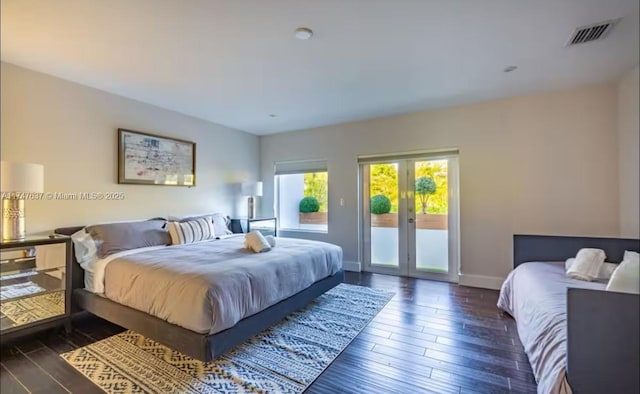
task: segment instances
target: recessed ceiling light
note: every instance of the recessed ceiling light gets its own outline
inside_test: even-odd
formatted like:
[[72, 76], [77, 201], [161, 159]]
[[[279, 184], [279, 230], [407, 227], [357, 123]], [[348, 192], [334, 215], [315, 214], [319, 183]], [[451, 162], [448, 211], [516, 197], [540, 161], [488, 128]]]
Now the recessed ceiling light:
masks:
[[275, 114], [269, 114], [268, 116], [272, 118], [276, 118], [278, 116]]
[[507, 73], [514, 71], [519, 67], [513, 65], [512, 66], [508, 66], [503, 70], [506, 74]]
[[300, 27], [296, 29], [295, 28], [294, 35], [295, 37], [300, 40], [306, 40], [310, 39], [313, 35], [313, 31], [311, 29], [304, 27]]

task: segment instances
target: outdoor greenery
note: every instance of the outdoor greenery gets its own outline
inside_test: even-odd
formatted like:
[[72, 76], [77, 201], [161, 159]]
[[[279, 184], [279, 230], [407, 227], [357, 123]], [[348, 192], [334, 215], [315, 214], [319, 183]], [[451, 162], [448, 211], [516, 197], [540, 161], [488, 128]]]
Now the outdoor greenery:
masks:
[[324, 212], [328, 211], [328, 172], [318, 172], [316, 173], [308, 173], [304, 174], [304, 197], [314, 197], [318, 203], [320, 208], [315, 211]]
[[318, 212], [320, 208], [320, 205], [318, 201], [315, 197], [311, 196], [307, 196], [303, 198], [302, 198], [299, 204], [299, 212], [303, 213], [307, 213]]
[[419, 199], [421, 204], [422, 210], [422, 214], [426, 214], [426, 210], [428, 201], [430, 196], [436, 192], [437, 188], [435, 181], [429, 176], [422, 176], [417, 178], [415, 182], [415, 192]]
[[391, 212], [391, 202], [389, 198], [384, 195], [380, 194], [371, 197], [370, 206], [370, 212], [374, 214], [385, 214]]
[[[428, 202], [426, 205], [426, 212], [432, 214], [448, 214], [448, 197], [447, 160], [435, 160], [431, 161], [416, 162], [415, 174], [416, 178], [429, 177], [435, 182], [436, 188], [435, 192], [429, 195]], [[391, 212], [394, 213], [398, 212], [398, 172], [396, 164], [374, 164], [370, 166], [370, 195], [374, 196], [380, 194], [389, 197], [391, 204]], [[422, 200], [416, 195], [416, 212], [422, 212]]]
[[390, 200], [391, 204], [390, 212], [398, 213], [398, 178], [397, 169], [395, 164], [374, 164], [370, 166], [370, 196], [380, 195], [384, 195]]
[[[435, 214], [447, 214], [448, 197], [447, 160], [417, 161], [415, 170], [416, 182], [416, 192], [415, 205], [416, 212]], [[370, 196], [382, 195], [388, 198], [390, 205], [390, 212], [398, 213], [398, 173], [396, 164], [372, 164], [370, 168]], [[328, 212], [328, 172], [318, 172], [304, 174], [304, 197], [315, 197], [318, 204], [318, 212]], [[431, 192], [433, 186], [429, 180], [423, 180], [429, 178], [435, 186], [435, 190]], [[371, 209], [373, 214], [373, 197], [372, 199]], [[299, 207], [302, 213], [302, 200]]]

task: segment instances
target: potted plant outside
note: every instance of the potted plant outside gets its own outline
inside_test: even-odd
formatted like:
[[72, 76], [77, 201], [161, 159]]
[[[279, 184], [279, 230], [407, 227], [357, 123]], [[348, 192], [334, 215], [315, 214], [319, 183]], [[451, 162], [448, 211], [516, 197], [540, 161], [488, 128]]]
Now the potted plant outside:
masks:
[[392, 205], [390, 200], [387, 196], [380, 194], [371, 197], [370, 202], [371, 224], [372, 227], [398, 227], [398, 218], [397, 213], [390, 213]]
[[319, 212], [320, 206], [318, 199], [312, 196], [307, 196], [302, 198], [299, 204], [299, 224], [327, 224], [327, 212]]
[[437, 189], [437, 185], [431, 176], [422, 176], [415, 180], [415, 194], [419, 197], [421, 205], [421, 215], [416, 215], [416, 227], [419, 229], [429, 229], [438, 230], [447, 228], [447, 214], [428, 214], [427, 212], [428, 204], [430, 196], [436, 193]]

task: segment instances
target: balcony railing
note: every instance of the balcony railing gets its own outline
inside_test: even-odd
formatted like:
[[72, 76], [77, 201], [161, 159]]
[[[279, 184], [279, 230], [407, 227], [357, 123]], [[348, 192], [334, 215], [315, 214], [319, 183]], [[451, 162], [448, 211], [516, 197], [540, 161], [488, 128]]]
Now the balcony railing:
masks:
[[[446, 230], [447, 228], [448, 215], [444, 214], [416, 214], [416, 229]], [[398, 213], [389, 213], [387, 214], [371, 214], [371, 227], [379, 227], [398, 228]], [[314, 212], [312, 213], [299, 213], [299, 224], [316, 225], [328, 224], [328, 212]]]
[[[448, 215], [444, 214], [416, 214], [416, 269], [437, 272], [448, 272], [448, 233], [447, 229]], [[398, 219], [398, 213], [391, 213], [387, 214], [371, 214], [371, 258], [372, 264], [398, 266], [398, 252], [399, 244]]]
[[[416, 214], [416, 265], [418, 269], [439, 272], [448, 272], [448, 214]], [[373, 264], [392, 266], [398, 266], [398, 249], [399, 245], [398, 218], [398, 213], [390, 213], [386, 214], [371, 214], [371, 259]], [[300, 229], [314, 230], [326, 226], [328, 222], [327, 212], [316, 212], [312, 213], [299, 213]]]
[[[444, 214], [416, 214], [416, 229], [447, 230], [448, 215]], [[381, 227], [398, 228], [398, 213], [388, 213], [386, 214], [371, 214], [371, 227]]]

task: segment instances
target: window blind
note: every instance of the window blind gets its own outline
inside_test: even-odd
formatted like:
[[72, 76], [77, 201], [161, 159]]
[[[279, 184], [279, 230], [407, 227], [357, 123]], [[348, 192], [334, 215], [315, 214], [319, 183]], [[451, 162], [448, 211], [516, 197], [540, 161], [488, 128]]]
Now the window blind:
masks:
[[327, 172], [327, 160], [315, 160], [293, 161], [288, 161], [276, 162], [274, 165], [274, 175], [297, 174], [304, 173], [323, 172]]

